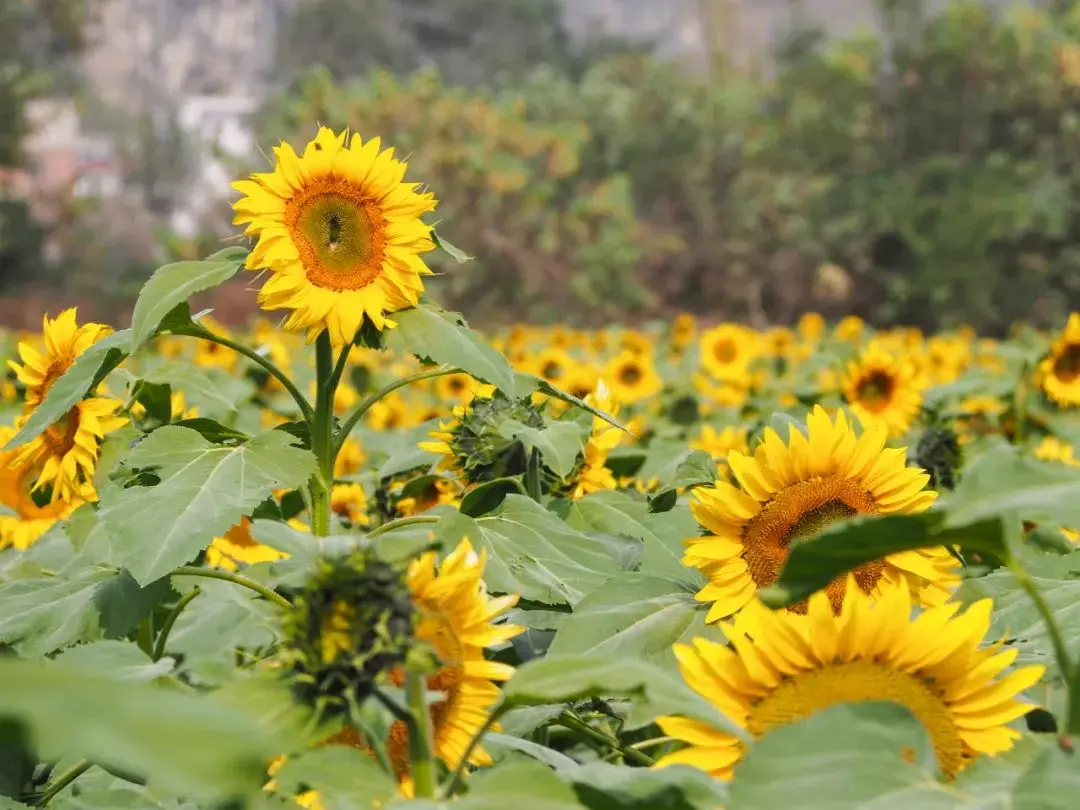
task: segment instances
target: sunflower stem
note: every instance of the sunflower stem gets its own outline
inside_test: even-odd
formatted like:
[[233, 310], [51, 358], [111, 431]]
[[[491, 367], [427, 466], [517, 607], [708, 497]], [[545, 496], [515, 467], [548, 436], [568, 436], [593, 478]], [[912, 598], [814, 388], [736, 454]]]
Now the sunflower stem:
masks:
[[90, 761], [84, 759], [77, 763], [47, 785], [42, 794], [33, 801], [34, 806], [46, 806], [62, 791], [90, 769], [94, 764]]
[[576, 733], [586, 740], [603, 745], [615, 752], [619, 753], [624, 759], [635, 764], [647, 767], [654, 764], [654, 760], [639, 750], [632, 748], [624, 747], [617, 739], [590, 726], [568, 711], [564, 711], [556, 718], [555, 722]]
[[342, 352], [342, 357], [335, 366], [333, 349], [328, 332], [324, 330], [316, 339], [316, 364], [317, 392], [314, 416], [312, 423], [312, 449], [318, 463], [318, 469], [311, 479], [310, 486], [312, 501], [312, 531], [315, 536], [328, 536], [330, 531], [331, 498], [334, 463], [337, 453], [334, 441], [333, 406], [335, 392], [341, 375], [339, 369], [343, 369], [343, 358], [347, 358], [347, 346]]
[[440, 518], [435, 516], [425, 515], [414, 515], [389, 521], [372, 529], [366, 536], [372, 538], [405, 526], [438, 522]]
[[393, 391], [416, 382], [437, 377], [460, 373], [464, 373], [462, 369], [455, 367], [442, 366], [438, 368], [404, 377], [379, 389], [361, 402], [348, 417], [339, 429], [335, 443], [335, 451], [339, 451], [350, 435], [352, 431], [372, 406]]
[[[1008, 567], [1020, 586], [1032, 600], [1045, 625], [1053, 646], [1059, 669], [1065, 682], [1072, 686], [1077, 674], [1073, 668], [1072, 661], [1060, 629], [1051, 609], [1044, 596], [1022, 563], [1010, 556]], [[1069, 718], [1068, 733], [1080, 733], [1080, 702], [1070, 695], [1068, 710]]]
[[190, 592], [179, 599], [166, 618], [164, 623], [158, 634], [152, 657], [153, 661], [158, 661], [165, 655], [168, 638], [175, 623], [187, 605], [200, 595], [201, 589], [196, 585]]
[[405, 687], [411, 718], [408, 728], [409, 749], [411, 766], [411, 773], [414, 784], [416, 799], [435, 798], [437, 794], [434, 755], [434, 744], [431, 719], [426, 700], [427, 686], [425, 674], [406, 667]]
[[231, 582], [256, 592], [266, 599], [287, 610], [291, 610], [293, 606], [289, 600], [277, 593], [271, 588], [242, 575], [227, 571], [209, 568], [201, 568], [193, 566], [183, 566], [173, 570], [171, 575], [178, 576], [191, 576], [215, 579]]

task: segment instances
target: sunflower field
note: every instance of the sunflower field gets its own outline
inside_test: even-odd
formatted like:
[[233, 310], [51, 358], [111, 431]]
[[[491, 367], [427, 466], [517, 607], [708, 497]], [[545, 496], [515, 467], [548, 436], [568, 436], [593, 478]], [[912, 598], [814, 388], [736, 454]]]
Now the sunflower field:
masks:
[[[262, 810], [303, 807], [330, 810], [752, 810], [778, 808], [1073, 808], [1080, 792], [1080, 457], [1080, 312], [1051, 332], [1018, 329], [1005, 341], [962, 330], [928, 336], [914, 329], [875, 330], [853, 315], [833, 323], [810, 313], [792, 328], [700, 323], [685, 314], [668, 323], [587, 331], [522, 325], [482, 335], [425, 295], [426, 255], [439, 249], [461, 264], [470, 259], [431, 227], [438, 189], [404, 181], [408, 167], [379, 141], [324, 128], [300, 151], [281, 143], [270, 170], [236, 182], [235, 221], [244, 238], [205, 259], [161, 266], [142, 288], [127, 329], [80, 321], [75, 309], [45, 314], [40, 334], [0, 334], [8, 369], [0, 388], [0, 810], [44, 806], [69, 810]], [[234, 332], [189, 301], [248, 269], [265, 317]]]

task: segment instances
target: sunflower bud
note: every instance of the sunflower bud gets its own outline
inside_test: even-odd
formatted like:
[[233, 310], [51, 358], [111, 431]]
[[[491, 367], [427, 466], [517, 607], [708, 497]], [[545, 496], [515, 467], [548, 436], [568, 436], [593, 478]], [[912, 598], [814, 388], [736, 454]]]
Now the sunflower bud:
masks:
[[[445, 432], [445, 443], [454, 460], [454, 466], [460, 469], [469, 483], [479, 483], [503, 477], [521, 475], [526, 471], [529, 453], [511, 428], [514, 423], [541, 430], [545, 425], [541, 406], [534, 405], [529, 399], [513, 400], [498, 392], [490, 399], [477, 398], [459, 417], [456, 423]], [[544, 477], [551, 479], [553, 474]]]
[[295, 608], [286, 618], [283, 630], [283, 664], [291, 676], [294, 690], [299, 699], [309, 705], [316, 705], [331, 715], [347, 713], [350, 705], [357, 705], [370, 695], [380, 675], [404, 662], [413, 633], [413, 610], [403, 568], [378, 560], [370, 549], [360, 549], [345, 557], [321, 559], [311, 579], [295, 596]]
[[930, 425], [920, 438], [915, 451], [915, 463], [930, 474], [930, 488], [953, 490], [957, 481], [957, 473], [962, 465], [962, 452], [957, 434], [951, 426], [945, 423]]

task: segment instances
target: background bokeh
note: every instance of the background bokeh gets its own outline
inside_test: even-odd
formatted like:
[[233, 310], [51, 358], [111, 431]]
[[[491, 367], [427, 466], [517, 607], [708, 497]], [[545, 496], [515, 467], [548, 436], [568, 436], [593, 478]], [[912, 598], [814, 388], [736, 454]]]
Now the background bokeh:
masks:
[[[933, 330], [968, 323], [983, 333], [1001, 334], [1017, 321], [1050, 326], [1080, 303], [1080, 3], [890, 0], [180, 0], [0, 0], [0, 326], [36, 326], [42, 311], [76, 303], [90, 316], [123, 326], [134, 295], [156, 265], [205, 256], [231, 236], [228, 180], [266, 164], [261, 153], [283, 138], [299, 144], [321, 123], [381, 137], [410, 160], [410, 179], [428, 183], [440, 199], [439, 231], [475, 259], [464, 266], [436, 259], [435, 297], [481, 325], [529, 322], [587, 325], [666, 318], [679, 311], [766, 327], [816, 310], [831, 319], [854, 313], [880, 327], [905, 323]], [[254, 277], [248, 274], [207, 301], [223, 322], [242, 322], [252, 314]]]

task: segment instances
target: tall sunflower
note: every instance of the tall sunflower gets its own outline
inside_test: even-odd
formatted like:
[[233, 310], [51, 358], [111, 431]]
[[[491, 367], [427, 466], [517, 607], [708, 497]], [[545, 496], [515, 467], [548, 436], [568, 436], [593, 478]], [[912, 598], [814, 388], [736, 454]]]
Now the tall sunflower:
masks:
[[1041, 385], [1048, 398], [1063, 407], [1073, 407], [1080, 406], [1080, 313], [1073, 312], [1070, 316], [1063, 332], [1054, 342], [1048, 355], [1039, 365], [1039, 373]]
[[[739, 486], [722, 481], [694, 490], [691, 510], [695, 518], [710, 534], [688, 539], [683, 563], [702, 570], [711, 581], [697, 594], [697, 600], [713, 603], [706, 619], [711, 623], [732, 615], [752, 601], [758, 589], [775, 583], [792, 545], [851, 515], [925, 511], [938, 495], [924, 488], [930, 477], [921, 469], [905, 466], [906, 450], [884, 448], [886, 436], [883, 426], [870, 427], [858, 437], [841, 411], [834, 420], [818, 405], [808, 418], [807, 435], [792, 427], [787, 444], [771, 429], [766, 429], [763, 440], [751, 456], [733, 450], [726, 460]], [[933, 604], [946, 600], [956, 582], [955, 560], [945, 548], [897, 553], [856, 569], [855, 579], [862, 590], [876, 595], [885, 585], [904, 583], [914, 590], [922, 603]], [[844, 581], [840, 578], [826, 588], [835, 610], [839, 612], [844, 596]], [[794, 608], [804, 612], [805, 605]]]
[[276, 160], [273, 172], [253, 174], [250, 179], [232, 183], [244, 196], [234, 204], [234, 224], [247, 224], [245, 234], [259, 238], [245, 265], [250, 269], [268, 268], [272, 273], [259, 294], [259, 303], [267, 310], [290, 309], [285, 328], [307, 330], [309, 341], [327, 329], [335, 347], [351, 343], [365, 317], [379, 330], [394, 325], [386, 315], [418, 303], [423, 287], [422, 276], [431, 272], [419, 255], [434, 248], [430, 227], [420, 219], [437, 204], [432, 193], [417, 193], [418, 184], [402, 182], [408, 164], [393, 157], [393, 149], [382, 150], [379, 137], [365, 143], [355, 134], [346, 146], [347, 132], [336, 133], [324, 126], [299, 157], [287, 142], [274, 149]]
[[[998, 678], [1015, 660], [1017, 649], [978, 648], [990, 626], [991, 600], [978, 601], [957, 617], [957, 602], [929, 609], [912, 620], [910, 596], [906, 589], [894, 588], [875, 605], [853, 585], [839, 617], [832, 617], [828, 598], [819, 593], [810, 598], [809, 617], [769, 611], [757, 603], [724, 629], [733, 647], [701, 639], [674, 648], [685, 682], [756, 738], [836, 704], [886, 700], [905, 706], [919, 719], [931, 736], [941, 771], [950, 778], [980, 754], [993, 756], [1011, 748], [1020, 733], [1006, 726], [1034, 707], [1017, 701], [1017, 696], [1042, 678], [1044, 666], [1027, 666]], [[690, 745], [661, 759], [657, 766], [688, 764], [728, 779], [746, 751], [739, 738], [696, 720], [670, 716], [657, 721], [665, 733]]]
[[912, 364], [891, 354], [878, 344], [871, 343], [858, 359], [850, 362], [843, 385], [843, 391], [846, 402], [864, 423], [878, 422], [886, 426], [890, 436], [895, 437], [905, 434], [917, 416], [922, 403], [922, 383]]
[[99, 340], [112, 332], [111, 328], [103, 324], [91, 323], [78, 325], [76, 307], [61, 312], [54, 320], [44, 315], [42, 333], [44, 348], [43, 354], [28, 341], [20, 341], [18, 349], [22, 364], [9, 359], [8, 364], [25, 388], [25, 404], [28, 409], [34, 409], [41, 403], [52, 386], [71, 366], [80, 354]]
[[757, 353], [758, 346], [757, 335], [751, 330], [736, 323], [722, 323], [702, 333], [700, 340], [700, 365], [713, 379], [727, 381], [745, 386], [749, 377], [749, 365]]

